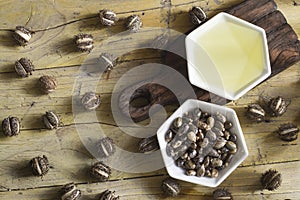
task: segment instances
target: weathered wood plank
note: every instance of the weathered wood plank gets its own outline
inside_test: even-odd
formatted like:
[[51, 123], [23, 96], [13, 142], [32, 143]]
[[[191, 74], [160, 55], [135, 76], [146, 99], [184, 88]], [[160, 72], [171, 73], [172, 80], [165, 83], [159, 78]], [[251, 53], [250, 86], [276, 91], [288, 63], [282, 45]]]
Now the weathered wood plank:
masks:
[[[234, 199], [250, 200], [267, 199], [296, 199], [300, 193], [298, 185], [299, 183], [300, 161], [296, 162], [292, 162], [279, 164], [274, 164], [267, 166], [254, 166], [239, 168], [219, 187], [224, 187], [231, 191]], [[159, 176], [131, 179], [127, 179], [120, 181], [112, 181], [101, 183], [79, 184], [78, 187], [82, 191], [83, 199], [96, 199], [100, 193], [107, 189], [115, 190], [118, 195], [123, 199], [166, 199], [161, 190], [160, 187], [162, 180], [167, 177], [159, 175]], [[47, 200], [60, 198], [58, 192], [61, 187], [56, 186], [48, 188], [42, 188], [5, 192], [0, 192], [0, 199], [18, 199], [22, 200], [33, 199], [31, 200], [40, 199]], [[175, 199], [186, 199], [187, 197], [190, 199], [211, 199], [214, 188], [209, 188], [179, 181], [182, 187], [182, 193]], [[264, 171], [269, 169], [269, 167], [276, 169], [282, 173], [283, 179], [282, 185], [279, 189], [272, 192], [266, 191], [262, 191], [259, 181], [261, 175]]]

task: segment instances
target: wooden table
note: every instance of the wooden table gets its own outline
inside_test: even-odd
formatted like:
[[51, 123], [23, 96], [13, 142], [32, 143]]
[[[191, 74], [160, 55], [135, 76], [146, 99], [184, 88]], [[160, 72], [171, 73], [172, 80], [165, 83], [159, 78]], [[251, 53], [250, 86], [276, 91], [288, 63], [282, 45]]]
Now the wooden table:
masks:
[[[69, 1], [60, 0], [28, 1], [9, 0], [0, 2], [0, 50], [1, 54], [0, 75], [1, 90], [0, 97], [0, 105], [1, 117], [16, 116], [21, 119], [21, 133], [18, 137], [7, 138], [0, 134], [0, 199], [59, 199], [58, 192], [62, 185], [71, 182], [76, 183], [83, 194], [83, 199], [95, 199], [106, 189], [114, 190], [123, 199], [165, 199], [159, 187], [162, 180], [167, 177], [166, 169], [162, 169], [146, 173], [128, 173], [114, 169], [110, 180], [104, 183], [97, 183], [88, 173], [89, 166], [96, 160], [85, 148], [77, 133], [78, 128], [75, 124], [72, 106], [72, 97], [76, 88], [73, 88], [80, 73], [80, 67], [88, 58], [89, 54], [77, 52], [72, 41], [74, 35], [80, 32], [93, 33], [96, 47], [124, 30], [122, 23], [113, 27], [102, 27], [96, 14], [101, 9], [106, 8], [113, 9], [122, 18], [134, 14], [140, 14], [148, 33], [143, 35], [158, 35], [162, 32], [158, 30], [149, 31], [149, 27], [170, 28], [180, 32], [185, 32], [191, 29], [192, 25], [188, 20], [186, 12], [194, 5], [200, 5], [211, 16], [242, 1], [240, 0], [219, 1], [215, 0], [198, 1], [170, 0], [140, 1], [136, 0], [121, 0], [102, 1], [92, 0], [84, 2], [79, 0]], [[235, 199], [300, 199], [300, 156], [299, 139], [290, 143], [281, 141], [274, 132], [281, 123], [292, 122], [300, 126], [300, 98], [299, 94], [300, 80], [300, 62], [256, 87], [238, 100], [226, 104], [237, 112], [249, 150], [249, 157], [220, 185], [231, 191]], [[82, 127], [91, 123], [99, 125], [108, 136], [112, 137], [118, 146], [130, 151], [136, 151], [137, 139], [122, 132], [120, 124], [116, 124], [111, 111], [111, 98], [115, 85], [125, 72], [141, 64], [159, 62], [161, 58], [160, 53], [147, 50], [137, 50], [123, 55], [121, 61], [106, 80], [105, 75], [101, 77], [96, 91], [101, 94], [103, 104], [96, 110], [97, 122], [81, 122]], [[257, 101], [261, 95], [275, 96], [280, 95], [292, 100], [287, 113], [267, 123], [254, 124], [245, 117], [245, 108], [248, 104]], [[300, 1], [276, 0], [278, 6], [298, 35], [300, 35]], [[210, 199], [213, 189], [180, 181], [182, 192], [176, 199]], [[283, 179], [282, 186], [274, 192], [262, 190], [259, 181], [262, 173], [272, 167], [282, 173]], [[43, 154], [48, 156], [52, 167], [47, 175], [42, 178], [32, 176], [27, 165], [31, 158]], [[29, 45], [24, 48], [16, 46], [11, 36], [11, 31], [17, 25], [24, 25], [36, 31]], [[36, 68], [32, 76], [22, 79], [17, 77], [13, 67], [15, 61], [23, 56], [33, 60]], [[36, 85], [38, 77], [45, 74], [55, 75], [59, 83], [57, 90], [49, 95], [42, 95]], [[63, 123], [62, 127], [51, 131], [44, 129], [40, 119], [42, 114], [49, 109], [58, 113]], [[139, 41], [132, 41], [129, 36], [127, 48], [134, 48], [139, 45]], [[176, 107], [171, 106], [166, 109], [171, 113]], [[146, 41], [144, 37], [140, 41]]]

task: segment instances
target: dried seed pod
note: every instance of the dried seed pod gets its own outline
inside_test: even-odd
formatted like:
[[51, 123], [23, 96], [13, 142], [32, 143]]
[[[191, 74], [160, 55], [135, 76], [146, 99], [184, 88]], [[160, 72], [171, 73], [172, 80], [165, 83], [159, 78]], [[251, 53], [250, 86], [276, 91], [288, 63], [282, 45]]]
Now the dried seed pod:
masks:
[[151, 153], [159, 149], [158, 139], [157, 138], [155, 134], [154, 136], [153, 136], [146, 138], [141, 139], [139, 143], [139, 152], [147, 154]]
[[75, 35], [75, 42], [78, 49], [79, 50], [83, 52], [89, 52], [94, 48], [93, 43], [94, 45], [93, 36], [90, 34], [81, 33], [77, 35]]
[[233, 199], [231, 194], [228, 190], [224, 189], [216, 189], [213, 193], [213, 199], [216, 200], [231, 200]]
[[287, 110], [287, 106], [288, 106], [285, 99], [280, 96], [279, 96], [275, 98], [272, 98], [269, 103], [269, 107], [271, 111], [273, 116], [279, 116], [283, 115], [286, 111]]
[[48, 173], [49, 169], [49, 164], [48, 159], [44, 154], [43, 156], [39, 156], [32, 159], [29, 164], [30, 164], [30, 165], [33, 175], [38, 176], [43, 176]]
[[99, 199], [100, 200], [118, 200], [119, 198], [119, 196], [116, 196], [115, 191], [105, 190], [101, 195]]
[[95, 94], [97, 93], [92, 92], [88, 92], [86, 93], [85, 93], [81, 99], [81, 102], [85, 109], [90, 111], [91, 110], [95, 110], [96, 108], [100, 106], [101, 102], [100, 95]]
[[100, 66], [104, 68], [104, 73], [107, 73], [107, 78], [108, 80], [111, 71], [114, 67], [116, 64], [116, 59], [115, 59], [113, 54], [107, 53], [101, 53], [101, 54], [98, 59]]
[[129, 16], [127, 19], [126, 27], [132, 32], [138, 32], [142, 26], [142, 22], [141, 18], [137, 15], [131, 15], [133, 16]]
[[278, 171], [271, 169], [270, 169], [264, 173], [261, 178], [261, 182], [263, 189], [266, 189], [271, 191], [277, 189], [281, 184], [282, 180], [281, 175]]
[[23, 58], [19, 59], [19, 60], [15, 62], [15, 70], [18, 75], [23, 78], [25, 77], [29, 77], [27, 76], [32, 75], [32, 71], [34, 71], [34, 65], [33, 65], [31, 60], [27, 58]]
[[110, 26], [115, 25], [115, 23], [118, 19], [116, 14], [113, 11], [109, 10], [100, 10], [99, 13], [100, 22], [104, 25], [106, 26]]
[[102, 181], [103, 182], [108, 180], [111, 174], [111, 168], [103, 163], [104, 162], [98, 162], [94, 164], [93, 164], [90, 170], [91, 175], [96, 178], [100, 181]]
[[9, 117], [5, 118], [2, 122], [2, 126], [3, 134], [6, 136], [10, 137], [18, 135], [20, 132], [20, 122], [18, 118], [16, 117]]
[[33, 32], [23, 26], [16, 26], [16, 30], [14, 31], [13, 36], [20, 46], [26, 46], [31, 38]]
[[78, 200], [81, 196], [81, 191], [78, 189], [77, 188], [75, 184], [74, 183], [70, 183], [63, 186], [63, 188], [61, 190], [61, 200]]
[[265, 116], [265, 111], [260, 105], [256, 104], [250, 104], [249, 106], [248, 104], [247, 115], [250, 119], [255, 121], [258, 122], [262, 122], [264, 120]]
[[189, 11], [189, 15], [191, 20], [193, 24], [198, 25], [199, 25], [206, 20], [207, 17], [204, 11], [199, 7], [194, 7]]
[[99, 153], [101, 157], [108, 157], [114, 154], [116, 149], [115, 150], [115, 146], [114, 143], [112, 139], [108, 137], [107, 137], [100, 139], [97, 144], [98, 152]]
[[57, 87], [57, 80], [52, 76], [45, 75], [39, 78], [39, 84], [42, 91], [43, 92], [47, 94], [53, 92]]
[[284, 140], [285, 141], [293, 141], [297, 139], [298, 137], [299, 129], [295, 124], [287, 123], [286, 124], [282, 124], [279, 128], [277, 132], [278, 132], [280, 139]]
[[175, 181], [175, 180], [171, 178], [166, 178], [168, 179], [163, 180], [161, 187], [163, 192], [167, 195], [169, 196], [173, 196], [173, 197], [178, 195], [180, 193], [181, 189], [181, 188], [180, 184]]
[[47, 111], [42, 117], [42, 119], [46, 128], [52, 130], [50, 129], [58, 128], [58, 127], [60, 124], [60, 120], [56, 113], [55, 113], [51, 111]]
[[162, 34], [156, 37], [152, 42], [150, 46], [154, 49], [162, 49], [167, 45], [169, 37], [167, 33], [163, 33], [165, 34]]

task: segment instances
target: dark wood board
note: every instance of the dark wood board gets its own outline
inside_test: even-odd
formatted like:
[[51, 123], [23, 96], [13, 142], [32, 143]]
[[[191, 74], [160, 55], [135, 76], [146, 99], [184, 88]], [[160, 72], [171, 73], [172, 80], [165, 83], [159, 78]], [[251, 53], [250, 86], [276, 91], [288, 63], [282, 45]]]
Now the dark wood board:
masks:
[[[274, 0], [247, 0], [225, 11], [228, 13], [252, 23], [261, 27], [266, 31], [268, 43], [271, 66], [272, 72], [270, 77], [271, 77], [283, 71], [300, 60], [300, 43], [297, 35], [289, 24], [284, 16], [277, 8], [277, 6]], [[144, 85], [143, 82], [138, 83], [129, 87], [122, 91], [119, 97], [119, 107], [126, 117], [131, 117], [136, 122], [142, 121], [149, 118], [149, 110], [153, 105], [158, 104], [164, 106], [173, 104], [181, 100], [189, 99], [190, 94], [183, 93], [175, 96], [172, 92], [163, 86], [155, 84], [160, 81], [152, 77], [153, 84], [146, 80]], [[185, 36], [181, 36], [174, 41], [168, 48], [172, 51], [165, 52], [164, 59], [165, 57], [164, 64], [175, 69], [188, 79], [187, 72], [187, 60], [180, 56], [185, 54], [184, 44], [185, 40]], [[229, 101], [199, 88], [193, 87], [195, 93], [198, 99], [219, 104], [224, 104]], [[130, 99], [130, 101], [141, 97], [147, 98], [150, 102], [148, 104], [141, 107], [135, 107], [124, 99]], [[170, 79], [167, 74], [157, 77], [157, 79]], [[136, 85], [143, 85], [143, 86], [137, 89]], [[133, 94], [132, 96], [128, 98], [128, 94]], [[128, 110], [129, 105], [129, 114], [125, 111]]]

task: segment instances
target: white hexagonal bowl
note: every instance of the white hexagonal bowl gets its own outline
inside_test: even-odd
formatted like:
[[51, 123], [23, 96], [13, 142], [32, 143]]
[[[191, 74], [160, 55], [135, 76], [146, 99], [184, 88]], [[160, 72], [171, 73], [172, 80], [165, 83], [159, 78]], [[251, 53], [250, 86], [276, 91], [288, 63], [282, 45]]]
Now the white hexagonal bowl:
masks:
[[[189, 99], [182, 104], [160, 127], [157, 132], [157, 136], [159, 143], [160, 148], [164, 163], [168, 173], [173, 178], [197, 184], [210, 187], [216, 187], [222, 183], [246, 158], [248, 156], [248, 152], [246, 144], [241, 127], [240, 126], [238, 118], [234, 110], [223, 106], [213, 104], [202, 101]], [[227, 120], [232, 122], [233, 126], [231, 130], [233, 132], [237, 135], [237, 143], [238, 149], [228, 166], [219, 172], [219, 176], [216, 178], [201, 177], [193, 176], [187, 176], [184, 171], [184, 170], [176, 166], [175, 162], [172, 157], [169, 157], [166, 152], [167, 143], [165, 140], [165, 134], [171, 125], [175, 118], [181, 116], [185, 113], [191, 111], [196, 108], [199, 108], [203, 111], [208, 112], [212, 114], [219, 112], [226, 116]]]
[[219, 13], [204, 24], [200, 26], [187, 36], [185, 41], [187, 57], [189, 82], [196, 86], [230, 100], [235, 100], [239, 98], [251, 89], [267, 78], [271, 73], [268, 48], [266, 36], [264, 29], [226, 13]]

